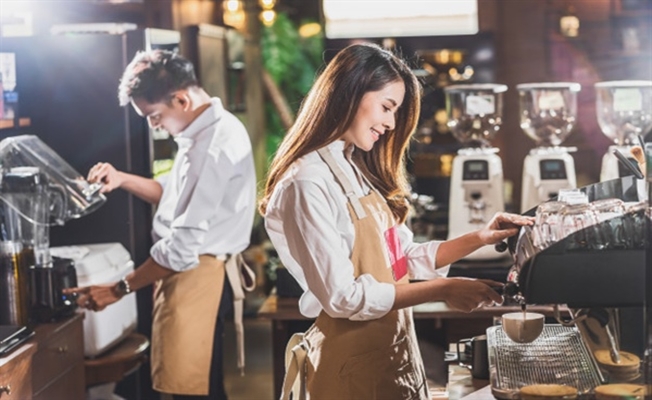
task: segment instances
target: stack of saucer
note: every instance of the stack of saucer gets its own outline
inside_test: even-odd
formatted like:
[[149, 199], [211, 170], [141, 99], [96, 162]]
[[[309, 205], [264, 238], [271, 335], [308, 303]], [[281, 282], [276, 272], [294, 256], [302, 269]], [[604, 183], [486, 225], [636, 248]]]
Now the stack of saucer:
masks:
[[577, 399], [578, 395], [578, 390], [574, 387], [556, 384], [535, 384], [533, 385], [524, 386], [519, 390], [520, 398], [522, 400], [570, 400]]
[[609, 350], [604, 349], [595, 351], [595, 357], [601, 369], [605, 370], [609, 375], [609, 382], [632, 382], [640, 377], [640, 358], [634, 354], [623, 351], [620, 351], [620, 363], [617, 363], [612, 360]]
[[608, 384], [606, 385], [597, 386], [594, 390], [596, 400], [643, 400], [645, 396], [645, 388], [643, 385], [631, 384]]

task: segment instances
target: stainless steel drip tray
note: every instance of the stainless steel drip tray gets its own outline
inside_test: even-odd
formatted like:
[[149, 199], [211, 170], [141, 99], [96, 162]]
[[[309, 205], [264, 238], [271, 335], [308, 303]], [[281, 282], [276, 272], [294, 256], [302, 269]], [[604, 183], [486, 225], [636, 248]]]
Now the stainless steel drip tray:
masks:
[[494, 396], [500, 399], [519, 399], [519, 388], [527, 385], [538, 384], [564, 384], [577, 388], [581, 395], [586, 395], [595, 387], [601, 384], [603, 380], [596, 363], [581, 338], [579, 332], [576, 328], [552, 324], [547, 324], [539, 337], [531, 343], [516, 343], [507, 337], [501, 326], [495, 326], [487, 329], [487, 339], [489, 359], [491, 388]]

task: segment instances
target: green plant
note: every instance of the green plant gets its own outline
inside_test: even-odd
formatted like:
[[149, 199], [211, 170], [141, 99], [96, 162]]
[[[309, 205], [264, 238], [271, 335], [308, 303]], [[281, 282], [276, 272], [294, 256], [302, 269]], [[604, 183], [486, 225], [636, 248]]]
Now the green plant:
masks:
[[[300, 36], [296, 26], [285, 13], [279, 12], [273, 25], [263, 28], [262, 42], [263, 65], [283, 94], [289, 106], [295, 115], [304, 97], [312, 85], [316, 76], [317, 71], [323, 63], [322, 56], [324, 44], [322, 33], [305, 38]], [[266, 138], [267, 158], [271, 159], [286, 132], [279, 116], [271, 102], [267, 101], [265, 106], [267, 126]]]

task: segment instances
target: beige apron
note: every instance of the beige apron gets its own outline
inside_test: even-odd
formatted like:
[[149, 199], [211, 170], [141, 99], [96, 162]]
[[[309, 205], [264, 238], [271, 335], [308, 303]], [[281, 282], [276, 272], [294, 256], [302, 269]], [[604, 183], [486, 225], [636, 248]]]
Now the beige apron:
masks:
[[[294, 361], [288, 359], [288, 364], [297, 364], [291, 369], [298, 370], [304, 380], [295, 386], [296, 397], [314, 400], [325, 399], [429, 399], [424, 370], [414, 330], [411, 308], [393, 310], [381, 318], [367, 321], [353, 321], [341, 318], [332, 318], [322, 311], [315, 323], [305, 334], [301, 345], [288, 346], [288, 350], [295, 355]], [[343, 188], [349, 200], [348, 206], [355, 228], [355, 240], [351, 257], [356, 278], [363, 274], [370, 274], [379, 282], [409, 284], [407, 274], [398, 281], [394, 280], [392, 269], [389, 265], [385, 232], [395, 225], [395, 220], [383, 197], [373, 189], [369, 195], [359, 198], [354, 194], [353, 187], [327, 149], [323, 148], [318, 151]], [[306, 349], [305, 365], [300, 365], [303, 352], [297, 357], [299, 349]], [[289, 395], [288, 390], [292, 385], [287, 376], [283, 396]]]
[[153, 323], [151, 347], [151, 366], [153, 389], [164, 393], [192, 395], [207, 395], [209, 391], [209, 377], [215, 328], [225, 277], [225, 262], [213, 256], [202, 255], [196, 268], [172, 275], [157, 282], [154, 291]]

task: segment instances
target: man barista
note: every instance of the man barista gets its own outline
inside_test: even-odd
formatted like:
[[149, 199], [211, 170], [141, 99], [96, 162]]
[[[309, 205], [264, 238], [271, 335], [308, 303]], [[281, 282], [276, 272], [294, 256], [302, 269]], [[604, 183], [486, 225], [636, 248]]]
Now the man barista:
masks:
[[235, 116], [224, 109], [220, 99], [211, 97], [199, 86], [191, 63], [179, 55], [166, 51], [139, 52], [126, 68], [119, 85], [119, 98], [121, 105], [131, 104], [138, 114], [148, 119], [151, 129], [164, 129], [174, 137], [179, 149], [165, 187], [155, 180], [118, 171], [109, 163], [97, 163], [88, 173], [88, 182], [102, 182], [104, 193], [121, 188], [158, 207], [153, 222], [154, 244], [146, 261], [118, 282], [73, 289], [79, 293], [78, 305], [98, 312], [125, 295], [154, 283], [154, 303], [151, 348], [151, 368], [154, 389], [180, 399], [190, 398], [226, 399], [223, 381], [222, 358], [222, 341], [225, 304], [231, 302], [232, 292], [225, 274], [225, 261], [228, 255], [238, 254], [248, 246], [255, 212], [255, 173], [250, 140], [244, 127]]

